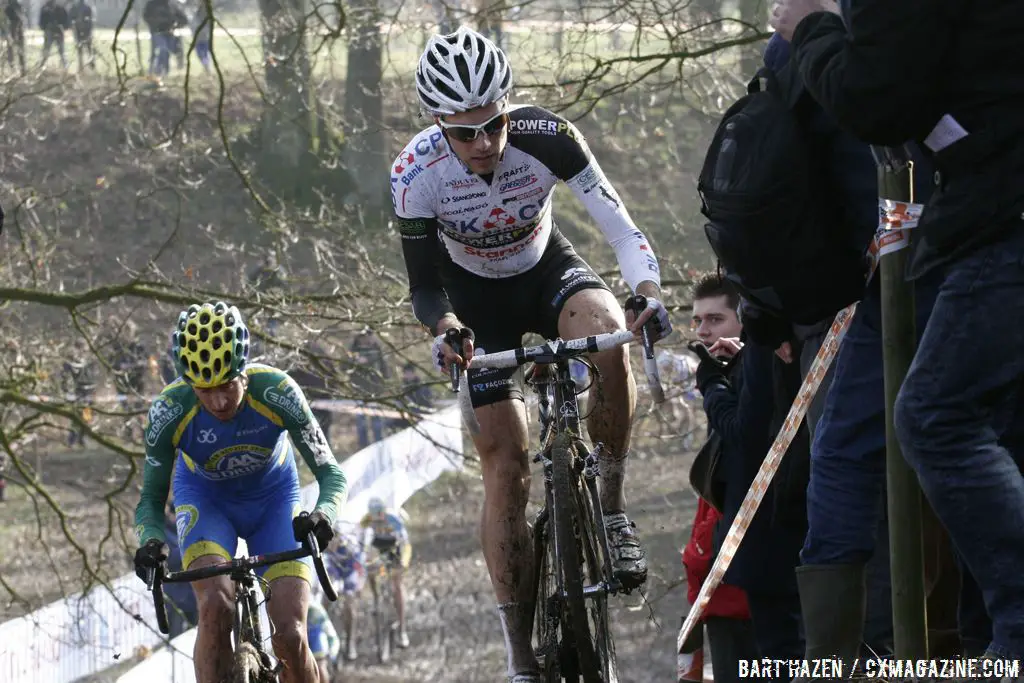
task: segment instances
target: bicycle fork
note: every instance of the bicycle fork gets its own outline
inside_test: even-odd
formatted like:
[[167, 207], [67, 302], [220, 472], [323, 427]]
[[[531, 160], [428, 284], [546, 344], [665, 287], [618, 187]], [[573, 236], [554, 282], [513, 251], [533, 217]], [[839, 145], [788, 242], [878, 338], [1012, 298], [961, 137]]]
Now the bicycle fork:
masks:
[[593, 521], [599, 547], [599, 551], [603, 560], [603, 580], [600, 585], [584, 587], [584, 595], [589, 596], [603, 591], [612, 594], [616, 593], [621, 587], [620, 582], [615, 578], [612, 568], [611, 550], [606, 527], [605, 528], [603, 510], [597, 488], [597, 479], [599, 475], [599, 457], [604, 445], [599, 441], [583, 460], [583, 477], [585, 486], [591, 501], [591, 509], [594, 517]]

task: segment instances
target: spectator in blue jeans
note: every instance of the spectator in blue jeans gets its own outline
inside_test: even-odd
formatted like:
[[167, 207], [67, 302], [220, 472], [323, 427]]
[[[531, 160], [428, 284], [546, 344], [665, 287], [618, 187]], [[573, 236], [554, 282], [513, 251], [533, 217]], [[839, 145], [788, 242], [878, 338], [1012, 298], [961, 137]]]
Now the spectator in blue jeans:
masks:
[[919, 286], [930, 279], [938, 284], [934, 305], [922, 332], [917, 352], [896, 401], [895, 425], [905, 458], [917, 472], [924, 492], [981, 589], [993, 627], [987, 653], [1004, 658], [1024, 658], [1024, 481], [1010, 449], [1021, 455], [1021, 442], [1008, 428], [1020, 421], [1024, 366], [1024, 164], [1024, 62], [1016, 56], [1024, 15], [1015, 3], [981, 0], [962, 10], [959, 4], [926, 0], [855, 0], [847, 28], [840, 17], [813, 0], [779, 0], [773, 10], [772, 25], [790, 41], [805, 84], [830, 116], [867, 143], [887, 145], [917, 139], [933, 153], [935, 188], [913, 233], [908, 274]]

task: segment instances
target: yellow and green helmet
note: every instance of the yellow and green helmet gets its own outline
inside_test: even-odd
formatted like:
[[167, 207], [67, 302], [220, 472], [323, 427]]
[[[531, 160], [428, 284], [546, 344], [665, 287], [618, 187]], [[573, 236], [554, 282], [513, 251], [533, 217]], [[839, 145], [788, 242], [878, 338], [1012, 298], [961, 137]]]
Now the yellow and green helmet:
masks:
[[183, 379], [198, 388], [212, 388], [228, 382], [243, 371], [248, 358], [250, 349], [249, 332], [237, 307], [219, 301], [214, 303], [194, 304], [179, 314], [176, 328], [172, 333], [172, 350], [176, 368]]

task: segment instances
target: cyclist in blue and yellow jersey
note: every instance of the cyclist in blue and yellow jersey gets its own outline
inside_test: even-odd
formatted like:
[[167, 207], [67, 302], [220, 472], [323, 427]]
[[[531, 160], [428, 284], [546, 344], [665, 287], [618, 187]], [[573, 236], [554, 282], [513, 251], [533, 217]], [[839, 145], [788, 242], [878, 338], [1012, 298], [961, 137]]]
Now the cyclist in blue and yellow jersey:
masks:
[[[145, 432], [146, 452], [142, 493], [135, 515], [140, 547], [135, 556], [136, 572], [141, 576], [167, 558], [162, 513], [173, 475], [177, 531], [185, 568], [194, 569], [223, 562], [234, 557], [239, 536], [245, 540], [250, 554], [265, 554], [299, 548], [301, 540], [312, 531], [323, 549], [333, 537], [332, 522], [344, 499], [346, 480], [299, 386], [285, 373], [273, 367], [248, 363], [250, 334], [238, 309], [222, 302], [192, 305], [180, 314], [172, 336], [172, 351], [179, 378], [168, 385], [152, 403]], [[283, 664], [281, 683], [318, 683], [317, 667], [308, 644], [306, 622], [312, 572], [308, 560], [274, 564], [260, 571], [273, 590], [266, 609], [274, 628], [273, 651]], [[193, 664], [198, 683], [219, 683], [227, 677], [231, 662], [231, 634], [234, 617], [234, 589], [229, 577], [221, 576], [192, 583], [200, 612]], [[300, 498], [295, 449], [316, 476], [320, 495], [312, 514], [300, 517]]]
[[346, 639], [346, 647], [345, 658], [351, 662], [357, 658], [355, 631], [356, 621], [356, 599], [366, 582], [365, 559], [359, 545], [336, 528], [336, 535], [325, 555], [327, 569], [337, 592], [342, 597], [343, 607], [343, 628]]
[[334, 626], [322, 604], [320, 591], [314, 591], [314, 595], [309, 604], [307, 615], [308, 638], [311, 651], [316, 662], [319, 676], [319, 683], [330, 683], [331, 679], [330, 674], [331, 664], [336, 658], [340, 648], [340, 641]]
[[[360, 523], [364, 530], [362, 549], [365, 555], [368, 547], [373, 547], [390, 568], [397, 617], [399, 626], [398, 645], [403, 648], [409, 647], [409, 640], [406, 630], [404, 603], [404, 596], [402, 586], [403, 570], [408, 568], [411, 559], [412, 549], [405, 523], [399, 515], [389, 510], [382, 499], [375, 497], [368, 502], [368, 511]], [[372, 584], [375, 595], [377, 588]]]

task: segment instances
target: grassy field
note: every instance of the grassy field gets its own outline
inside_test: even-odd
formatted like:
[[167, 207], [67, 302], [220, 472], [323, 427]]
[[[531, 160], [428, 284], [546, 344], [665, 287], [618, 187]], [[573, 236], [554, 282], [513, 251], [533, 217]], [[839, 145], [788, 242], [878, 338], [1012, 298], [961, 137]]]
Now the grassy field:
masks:
[[[646, 30], [641, 37], [633, 29], [602, 26], [567, 26], [561, 33], [561, 48], [557, 40], [558, 27], [556, 23], [530, 22], [506, 24], [504, 46], [512, 58], [519, 84], [524, 87], [568, 80], [586, 74], [599, 60], [608, 60], [638, 54], [637, 45], [642, 43], [642, 54], [654, 54], [672, 49], [670, 43], [658, 34]], [[221, 72], [228, 77], [260, 75], [264, 56], [258, 18], [250, 14], [223, 18], [214, 35], [214, 59]], [[151, 44], [148, 31], [129, 22], [120, 32], [110, 29], [97, 29], [93, 40], [97, 56], [96, 74], [103, 76], [136, 77], [146, 75]], [[385, 77], [408, 78], [414, 69], [424, 44], [434, 28], [426, 26], [390, 24], [381, 29], [385, 49], [383, 69]], [[343, 79], [347, 66], [347, 41], [343, 38], [336, 38], [312, 30], [308, 40], [315, 75], [332, 79]], [[26, 60], [30, 69], [38, 68], [42, 58], [43, 36], [37, 29], [27, 32]], [[70, 73], [81, 71], [70, 32], [64, 44]], [[172, 58], [171, 82], [183, 79], [185, 72]], [[46, 69], [52, 71], [60, 70], [59, 58], [51, 52]], [[202, 67], [194, 53], [189, 61], [191, 73], [202, 74]], [[184, 29], [177, 31], [188, 51], [192, 40], [191, 32]], [[6, 78], [11, 75], [10, 69], [4, 64]]]

